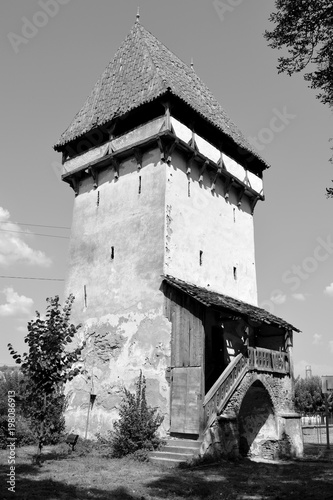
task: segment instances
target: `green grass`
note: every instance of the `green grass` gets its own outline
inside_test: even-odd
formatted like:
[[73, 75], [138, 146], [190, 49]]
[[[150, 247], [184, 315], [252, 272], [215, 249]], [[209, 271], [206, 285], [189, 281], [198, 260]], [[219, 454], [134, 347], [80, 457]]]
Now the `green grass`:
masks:
[[120, 459], [106, 458], [103, 449], [80, 445], [74, 453], [69, 454], [66, 444], [46, 448], [43, 452], [41, 467], [31, 462], [36, 449], [32, 447], [17, 448], [16, 460], [16, 494], [7, 491], [6, 478], [9, 468], [7, 463], [8, 451], [0, 450], [0, 498], [4, 500], [12, 499], [19, 500], [153, 500], [205, 500], [265, 500], [294, 500], [298, 499], [327, 500], [333, 498], [333, 472], [332, 461], [319, 461], [313, 455], [312, 460], [277, 464], [267, 463], [258, 463], [242, 460], [232, 462], [222, 461], [217, 464], [199, 463], [191, 469], [162, 469], [147, 463], [138, 462], [128, 458]]

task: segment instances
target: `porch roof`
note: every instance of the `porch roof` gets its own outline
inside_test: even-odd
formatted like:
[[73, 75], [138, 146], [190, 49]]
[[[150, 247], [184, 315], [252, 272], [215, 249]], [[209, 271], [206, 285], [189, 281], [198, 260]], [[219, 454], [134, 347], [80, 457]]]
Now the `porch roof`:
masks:
[[239, 300], [232, 297], [217, 293], [180, 280], [168, 275], [164, 276], [164, 281], [170, 285], [177, 288], [194, 299], [208, 307], [213, 307], [218, 309], [231, 311], [245, 318], [247, 318], [257, 322], [265, 323], [270, 325], [288, 330], [292, 330], [296, 332], [300, 332], [300, 330], [284, 320], [274, 315], [263, 309]]

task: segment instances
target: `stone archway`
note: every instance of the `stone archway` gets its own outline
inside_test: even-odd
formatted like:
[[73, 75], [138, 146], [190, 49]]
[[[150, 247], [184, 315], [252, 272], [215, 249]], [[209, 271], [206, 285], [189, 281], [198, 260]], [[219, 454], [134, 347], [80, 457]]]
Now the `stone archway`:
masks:
[[271, 398], [267, 390], [261, 382], [257, 380], [248, 389], [242, 401], [238, 415], [239, 439], [239, 453], [244, 456], [272, 459], [277, 457], [279, 448], [277, 423], [275, 415], [274, 408]]

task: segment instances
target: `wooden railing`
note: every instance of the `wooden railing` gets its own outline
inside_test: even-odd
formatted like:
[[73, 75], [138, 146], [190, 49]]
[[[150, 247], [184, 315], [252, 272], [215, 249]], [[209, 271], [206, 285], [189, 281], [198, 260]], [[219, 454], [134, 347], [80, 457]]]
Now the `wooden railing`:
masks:
[[248, 349], [249, 359], [248, 357], [249, 365], [249, 369], [253, 370], [271, 372], [277, 373], [288, 374], [290, 373], [290, 365], [289, 354], [285, 352], [275, 351], [267, 349], [261, 348], [257, 348], [249, 347]]
[[207, 428], [212, 424], [215, 419], [217, 414], [222, 410], [229, 398], [233, 393], [241, 380], [249, 368], [247, 358], [239, 353], [227, 367], [205, 396], [204, 403], [205, 427]]
[[270, 372], [286, 374], [290, 374], [290, 362], [288, 353], [261, 348], [248, 347], [248, 357], [241, 354], [237, 355], [224, 371], [208, 392], [205, 397], [203, 404], [204, 408], [205, 424], [206, 430], [213, 423], [217, 415], [221, 413], [223, 409], [245, 375], [249, 371], [255, 371]]

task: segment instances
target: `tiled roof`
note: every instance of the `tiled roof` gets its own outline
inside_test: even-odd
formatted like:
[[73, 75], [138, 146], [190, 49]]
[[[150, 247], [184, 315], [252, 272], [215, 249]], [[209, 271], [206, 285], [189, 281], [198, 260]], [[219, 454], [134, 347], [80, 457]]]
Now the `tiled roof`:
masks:
[[286, 329], [290, 329], [299, 332], [299, 330], [282, 319], [270, 313], [265, 310], [228, 296], [217, 293], [182, 281], [170, 276], [165, 276], [164, 278], [165, 282], [179, 289], [183, 292], [205, 305], [228, 310], [250, 319]]
[[229, 118], [221, 106], [206, 86], [195, 73], [193, 69], [184, 63], [140, 24], [136, 22], [132, 29], [99, 79], [85, 103], [68, 128], [61, 136], [54, 149], [60, 149], [64, 145], [82, 136], [96, 127], [100, 126], [125, 113], [151, 101], [168, 92], [178, 97], [219, 130], [227, 135], [238, 145], [250, 152], [263, 164], [263, 169], [268, 166], [265, 162], [251, 146], [236, 126]]

